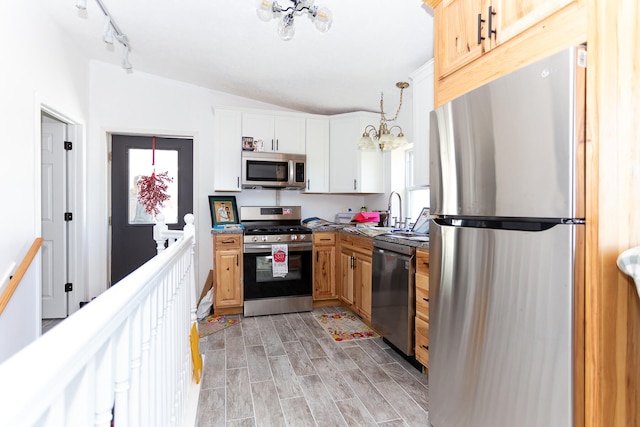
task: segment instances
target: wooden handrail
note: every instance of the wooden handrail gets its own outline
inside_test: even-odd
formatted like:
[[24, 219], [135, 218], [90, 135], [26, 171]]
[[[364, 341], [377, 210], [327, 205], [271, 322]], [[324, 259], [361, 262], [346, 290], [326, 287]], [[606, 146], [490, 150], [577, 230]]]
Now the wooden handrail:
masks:
[[10, 280], [9, 283], [0, 296], [0, 313], [1, 315], [8, 303], [18, 286], [24, 275], [30, 266], [32, 261], [42, 245], [43, 239], [44, 238], [40, 237], [35, 239], [29, 250], [18, 267], [15, 273]]

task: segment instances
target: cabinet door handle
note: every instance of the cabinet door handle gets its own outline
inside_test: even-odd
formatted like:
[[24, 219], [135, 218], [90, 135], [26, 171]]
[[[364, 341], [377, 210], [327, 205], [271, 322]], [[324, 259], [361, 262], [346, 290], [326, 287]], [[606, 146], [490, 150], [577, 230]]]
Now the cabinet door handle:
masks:
[[272, 139], [272, 144], [271, 151], [274, 151], [274, 139]]
[[480, 13], [478, 14], [477, 33], [477, 43], [478, 45], [486, 38], [482, 37], [482, 23], [486, 22], [483, 20]]
[[238, 175], [237, 180], [237, 187], [239, 190], [240, 186], [240, 178]]
[[491, 38], [493, 33], [493, 35], [497, 35], [496, 30], [492, 30], [492, 16], [496, 15], [496, 13], [493, 9], [491, 5], [488, 8], [488, 30], [487, 34], [489, 35], [489, 38]]
[[307, 190], [310, 190], [310, 179], [308, 179], [307, 182]]
[[276, 139], [276, 151], [280, 150], [279, 149], [279, 141], [280, 140]]
[[421, 298], [426, 302], [429, 302], [429, 299], [427, 298], [423, 298], [425, 297]]
[[319, 252], [316, 252], [316, 262], [320, 261], [319, 260]]
[[420, 346], [426, 350], [430, 349], [429, 348], [428, 346], [422, 345]]
[[236, 258], [236, 266], [239, 266], [239, 256], [237, 253]]

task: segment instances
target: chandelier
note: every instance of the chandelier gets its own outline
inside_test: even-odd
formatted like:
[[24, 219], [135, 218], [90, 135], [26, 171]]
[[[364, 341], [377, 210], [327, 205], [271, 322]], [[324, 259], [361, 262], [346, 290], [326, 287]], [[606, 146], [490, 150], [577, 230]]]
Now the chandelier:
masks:
[[326, 32], [330, 29], [332, 22], [332, 16], [330, 11], [326, 8], [313, 5], [314, 0], [289, 0], [294, 4], [284, 9], [277, 1], [263, 0], [258, 0], [257, 14], [260, 19], [266, 22], [272, 19], [281, 19], [278, 23], [278, 33], [283, 40], [289, 40], [295, 35], [294, 18], [297, 15], [301, 15], [306, 12], [307, 16], [314, 22], [317, 29], [322, 32]]
[[[401, 109], [403, 98], [403, 90], [410, 86], [408, 82], [399, 82], [395, 84], [400, 90], [400, 98], [398, 108], [393, 118], [389, 119], [385, 118], [383, 99], [383, 95], [381, 92], [380, 107], [380, 121], [379, 128], [376, 130], [375, 126], [371, 125], [366, 126], [363, 134], [358, 143], [359, 150], [364, 151], [373, 151], [377, 150], [386, 151], [403, 147], [408, 143], [400, 126], [396, 125], [388, 126], [388, 123], [396, 120]], [[394, 132], [398, 132], [394, 136]]]

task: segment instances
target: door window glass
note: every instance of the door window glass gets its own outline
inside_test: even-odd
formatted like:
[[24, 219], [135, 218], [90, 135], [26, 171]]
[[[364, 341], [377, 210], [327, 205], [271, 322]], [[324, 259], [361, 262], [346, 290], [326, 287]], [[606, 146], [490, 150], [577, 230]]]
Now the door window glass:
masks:
[[[156, 223], [153, 215], [147, 213], [144, 208], [138, 201], [139, 186], [137, 184], [138, 180], [143, 176], [148, 176], [152, 174], [154, 170], [154, 166], [152, 166], [152, 150], [131, 148], [129, 151], [129, 166], [128, 164], [130, 186], [128, 207], [129, 211], [129, 224], [151, 224]], [[155, 149], [155, 170], [158, 174], [166, 171], [173, 181], [168, 183], [167, 192], [170, 198], [164, 202], [164, 208], [160, 208], [160, 213], [164, 214], [166, 224], [178, 223], [178, 154], [177, 150], [161, 150]]]

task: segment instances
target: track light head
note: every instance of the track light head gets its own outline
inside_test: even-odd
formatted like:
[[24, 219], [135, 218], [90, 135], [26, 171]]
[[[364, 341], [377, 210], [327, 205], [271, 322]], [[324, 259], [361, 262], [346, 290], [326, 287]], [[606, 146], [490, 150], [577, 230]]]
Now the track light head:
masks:
[[103, 35], [103, 41], [108, 44], [113, 44], [114, 40], [113, 28], [112, 26], [110, 17], [106, 16], [105, 19]]
[[128, 57], [130, 48], [126, 45], [123, 45], [122, 62], [121, 60], [122, 68], [126, 70], [130, 70], [133, 68], [131, 62], [130, 64]]

